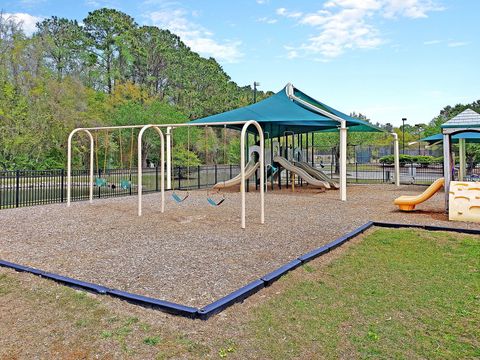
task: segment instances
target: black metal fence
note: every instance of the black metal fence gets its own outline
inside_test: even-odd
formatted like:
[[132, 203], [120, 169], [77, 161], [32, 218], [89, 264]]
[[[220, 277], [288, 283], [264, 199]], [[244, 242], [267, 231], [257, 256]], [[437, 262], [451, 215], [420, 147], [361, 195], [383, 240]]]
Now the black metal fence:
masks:
[[[35, 205], [40, 204], [60, 203], [66, 201], [66, 189], [67, 179], [65, 170], [32, 170], [0, 171], [0, 209]], [[198, 189], [211, 187], [216, 183], [230, 179], [238, 175], [240, 171], [240, 165], [214, 165], [210, 166], [174, 167], [172, 177], [172, 189]], [[105, 179], [105, 186], [94, 186], [94, 198], [101, 198], [134, 195], [138, 193], [138, 175], [136, 170], [130, 171], [126, 169], [108, 170], [104, 173], [95, 174], [96, 178]], [[347, 171], [347, 183], [370, 184], [368, 183], [393, 183], [395, 174], [393, 165], [381, 164], [366, 164], [358, 162], [348, 164]], [[432, 164], [422, 166], [417, 164], [402, 164], [400, 171], [400, 179], [402, 184], [411, 184], [428, 185], [443, 175], [443, 164]], [[73, 170], [72, 175], [72, 201], [88, 200], [89, 195], [89, 183], [88, 170]], [[161, 173], [159, 168], [147, 168], [142, 171], [143, 193], [160, 191]], [[316, 162], [315, 166], [334, 179], [339, 179], [334, 165]], [[480, 167], [468, 172], [467, 180], [479, 180]], [[282, 186], [287, 184], [287, 174], [282, 172]], [[300, 185], [306, 183], [297, 178]], [[256, 184], [252, 179], [249, 184]]]
[[[67, 190], [67, 172], [63, 168], [53, 170], [30, 170], [0, 171], [0, 209], [46, 204], [66, 202]], [[227, 180], [239, 174], [240, 168], [236, 165], [216, 165], [212, 166], [182, 167], [173, 167], [172, 188], [177, 189], [188, 189], [209, 187], [220, 181]], [[121, 196], [134, 195], [138, 193], [138, 174], [136, 169], [131, 171], [127, 169], [112, 169], [105, 172], [100, 171], [93, 176], [105, 181], [105, 186], [94, 186], [94, 198], [103, 198]], [[88, 170], [72, 170], [72, 201], [88, 200], [89, 196], [89, 177]], [[143, 193], [160, 191], [161, 177], [161, 172], [159, 168], [144, 168], [142, 172]]]

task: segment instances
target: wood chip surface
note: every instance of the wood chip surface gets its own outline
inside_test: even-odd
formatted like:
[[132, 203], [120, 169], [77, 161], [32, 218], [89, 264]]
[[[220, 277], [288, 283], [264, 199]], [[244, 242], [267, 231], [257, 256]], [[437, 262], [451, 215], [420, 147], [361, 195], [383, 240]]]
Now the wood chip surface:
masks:
[[437, 194], [427, 202], [420, 205], [416, 213], [400, 213], [392, 202], [399, 195], [416, 195], [426, 187], [404, 186], [397, 188], [392, 185], [353, 185], [348, 187], [348, 202], [340, 202], [338, 191], [319, 192], [313, 189], [296, 187], [294, 194], [288, 189], [267, 193], [265, 198], [266, 224], [260, 225], [259, 193], [247, 192], [247, 229], [240, 229], [240, 193], [226, 193], [226, 200], [221, 206], [213, 207], [207, 204], [207, 191], [193, 191], [185, 202], [177, 204], [166, 194], [166, 212], [160, 213], [160, 193], [144, 195], [143, 217], [137, 217], [137, 198], [133, 196], [95, 200], [93, 204], [86, 202], [76, 202], [68, 209], [65, 204], [27, 207], [0, 211], [0, 259], [6, 260], [110, 287], [196, 307], [200, 307], [220, 298], [305, 253], [333, 240], [370, 220], [447, 226], [480, 229], [480, 224], [455, 222], [449, 222], [443, 210], [444, 193]]

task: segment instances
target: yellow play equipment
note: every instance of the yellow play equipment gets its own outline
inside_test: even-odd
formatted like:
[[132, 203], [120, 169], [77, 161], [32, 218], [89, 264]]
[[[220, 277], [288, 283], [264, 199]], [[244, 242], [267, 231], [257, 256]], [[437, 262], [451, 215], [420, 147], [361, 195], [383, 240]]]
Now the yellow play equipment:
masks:
[[421, 203], [429, 199], [443, 187], [445, 182], [444, 178], [439, 178], [433, 183], [422, 193], [418, 195], [414, 196], [401, 196], [394, 200], [394, 204], [399, 206], [400, 211], [413, 211], [416, 205]]
[[480, 182], [450, 181], [449, 198], [449, 220], [461, 221], [480, 222]]

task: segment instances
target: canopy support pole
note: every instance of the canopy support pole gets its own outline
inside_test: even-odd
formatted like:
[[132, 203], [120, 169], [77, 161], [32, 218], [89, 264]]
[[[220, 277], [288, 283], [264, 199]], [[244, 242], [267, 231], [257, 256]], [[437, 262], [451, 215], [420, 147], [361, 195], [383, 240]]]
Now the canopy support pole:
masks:
[[395, 180], [395, 184], [398, 188], [400, 185], [400, 172], [399, 153], [399, 145], [398, 134], [396, 133], [391, 133], [394, 138], [394, 160]]
[[315, 111], [327, 117], [340, 123], [340, 197], [341, 201], [346, 201], [346, 178], [347, 156], [347, 133], [346, 120], [329, 112], [315, 106], [299, 98], [294, 95], [294, 89], [292, 84], [288, 84], [286, 88], [286, 93], [289, 98], [294, 100]]
[[347, 191], [346, 187], [347, 175], [347, 132], [346, 121], [342, 120], [340, 127], [340, 193], [341, 201], [347, 201]]
[[260, 142], [260, 154], [259, 158], [260, 166], [260, 196], [261, 224], [264, 224], [265, 220], [264, 209], [264, 195], [265, 179], [264, 156], [264, 143], [265, 143], [263, 130], [259, 124], [255, 120], [250, 120], [245, 123], [242, 128], [241, 133], [241, 142], [240, 146], [241, 152], [241, 182], [240, 186], [241, 190], [241, 228], [245, 230], [246, 224], [246, 201], [245, 186], [246, 178], [245, 171], [246, 147], [248, 146], [248, 142], [246, 145], [246, 136], [248, 141], [248, 137], [247, 130], [250, 125], [254, 125], [258, 131]]
[[451, 163], [450, 134], [443, 134], [443, 144], [444, 166], [444, 175], [445, 183], [444, 181], [445, 199], [445, 210], [448, 214], [449, 204], [449, 190], [451, 178]]
[[459, 181], [463, 181], [465, 176], [465, 162], [466, 158], [465, 145], [465, 139], [461, 139], [463, 138], [459, 139]]
[[172, 129], [171, 127], [167, 127], [166, 132], [166, 176], [167, 184], [166, 189], [169, 190], [172, 188], [171, 179], [172, 164], [171, 162], [172, 158], [171, 139], [171, 135]]

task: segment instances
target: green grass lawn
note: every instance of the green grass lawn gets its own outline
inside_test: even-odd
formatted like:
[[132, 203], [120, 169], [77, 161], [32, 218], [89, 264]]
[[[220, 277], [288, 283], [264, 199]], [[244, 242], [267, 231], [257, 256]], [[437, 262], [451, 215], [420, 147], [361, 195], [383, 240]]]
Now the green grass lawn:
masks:
[[262, 349], [266, 357], [273, 358], [297, 357], [306, 359], [314, 353], [322, 354], [328, 358], [351, 357], [416, 358], [469, 358], [480, 357], [480, 239], [469, 236], [413, 230], [378, 229], [328, 266], [320, 270], [307, 264], [303, 270], [312, 275], [287, 287], [284, 292], [256, 309], [251, 329], [257, 336], [258, 350]]
[[91, 358], [98, 355], [102, 358], [239, 358], [277, 359], [348, 358], [480, 358], [480, 240], [478, 236], [418, 230], [376, 229], [361, 239], [301, 267], [246, 301], [205, 322], [171, 317], [156, 311], [140, 308], [106, 297], [90, 295], [29, 275], [0, 270], [0, 358], [32, 357], [34, 353], [44, 358]]

